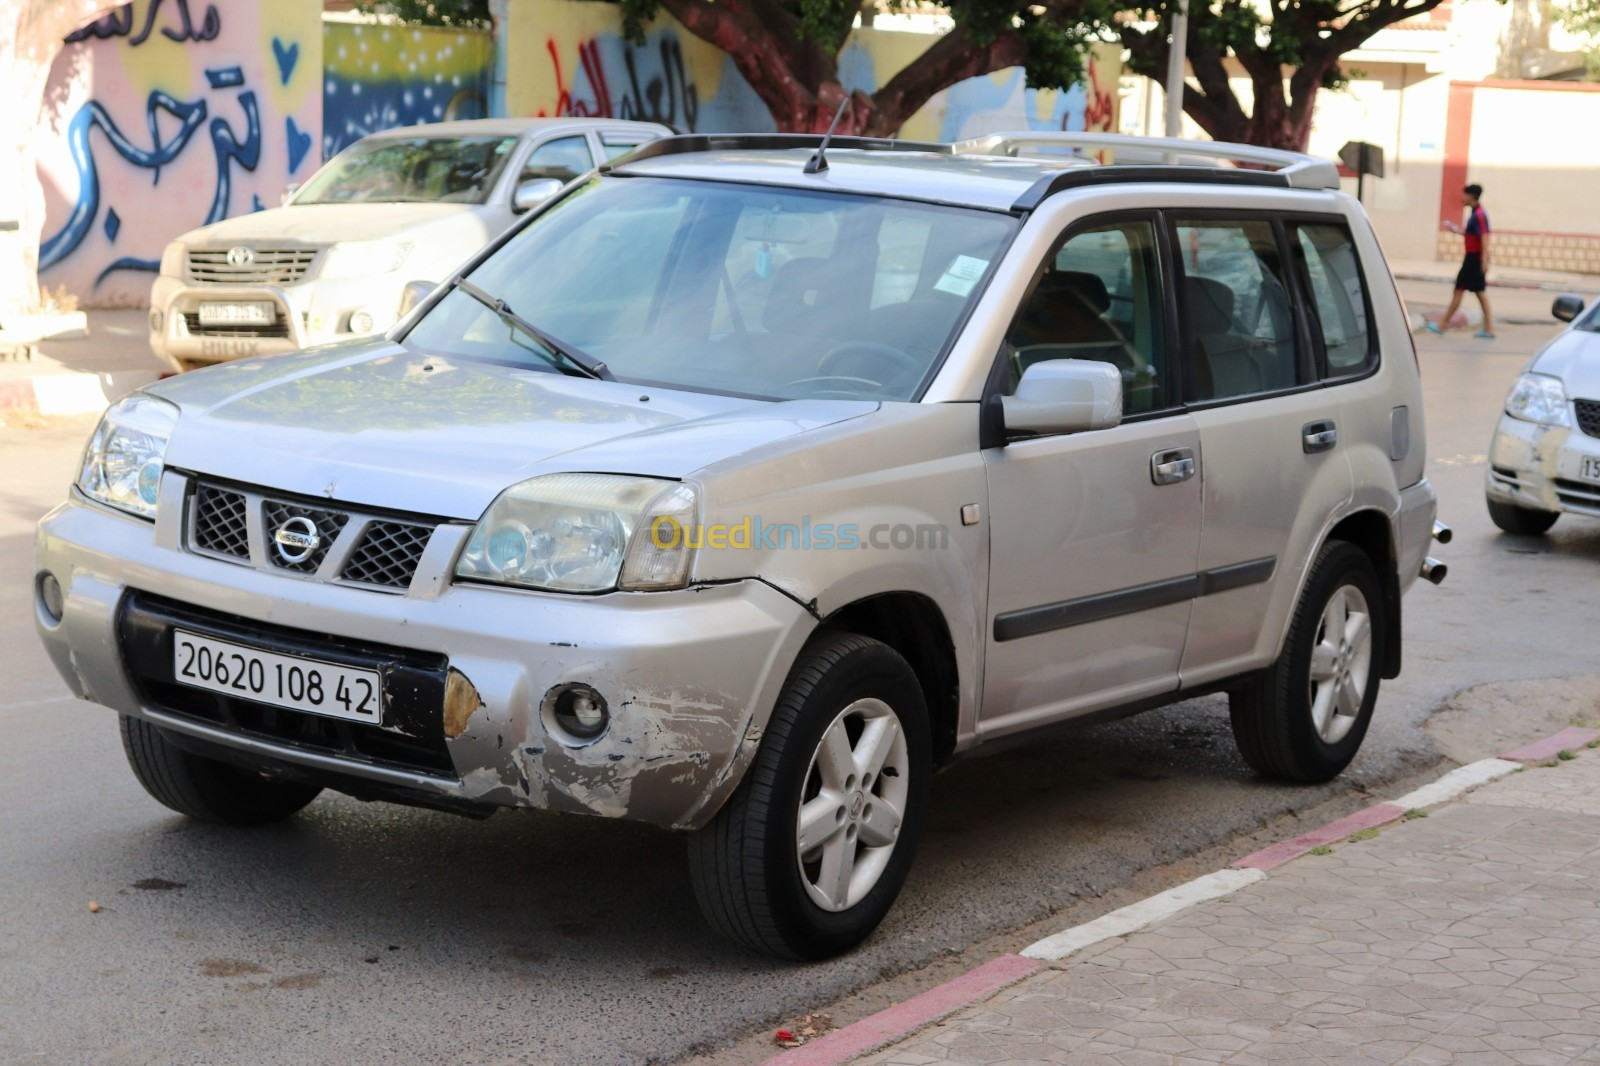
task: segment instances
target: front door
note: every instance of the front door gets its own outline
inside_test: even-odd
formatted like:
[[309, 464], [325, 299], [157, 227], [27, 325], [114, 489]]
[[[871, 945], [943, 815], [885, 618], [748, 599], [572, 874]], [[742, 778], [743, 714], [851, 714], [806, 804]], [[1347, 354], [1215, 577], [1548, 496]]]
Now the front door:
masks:
[[1111, 362], [1123, 370], [1125, 422], [1111, 429], [1014, 441], [985, 451], [992, 525], [988, 634], [980, 733], [994, 735], [1175, 689], [1195, 592], [1201, 516], [1200, 435], [1196, 421], [1180, 409], [1169, 367], [1169, 333], [1154, 220], [1148, 217], [1122, 216], [1075, 226], [1043, 265], [1007, 340], [1004, 390], [1011, 391], [1028, 365], [1045, 359], [1072, 358]]

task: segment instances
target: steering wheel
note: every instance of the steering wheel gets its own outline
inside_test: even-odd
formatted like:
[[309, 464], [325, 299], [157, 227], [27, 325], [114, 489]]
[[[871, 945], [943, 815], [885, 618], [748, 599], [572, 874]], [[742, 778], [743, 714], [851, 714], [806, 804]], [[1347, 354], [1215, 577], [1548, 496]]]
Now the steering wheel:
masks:
[[817, 371], [820, 376], [834, 376], [830, 372], [845, 364], [860, 360], [877, 360], [881, 363], [890, 363], [889, 372], [883, 376], [890, 379], [902, 374], [914, 374], [919, 376], [924, 368], [920, 360], [899, 348], [883, 343], [864, 340], [851, 340], [840, 343], [829, 350], [818, 363]]

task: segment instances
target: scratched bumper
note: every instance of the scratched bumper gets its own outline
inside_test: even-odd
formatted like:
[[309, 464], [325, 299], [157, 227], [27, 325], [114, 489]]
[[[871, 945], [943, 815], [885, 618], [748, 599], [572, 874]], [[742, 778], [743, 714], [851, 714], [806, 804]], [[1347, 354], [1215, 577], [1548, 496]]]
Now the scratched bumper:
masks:
[[1502, 413], [1490, 449], [1486, 488], [1489, 499], [1550, 512], [1564, 511], [1600, 517], [1600, 483], [1584, 476], [1584, 459], [1600, 460], [1600, 438], [1591, 437], [1573, 429], [1526, 422]]
[[[815, 623], [803, 607], [759, 580], [740, 581], [673, 592], [567, 596], [462, 585], [402, 596], [295, 579], [192, 554], [177, 546], [176, 519], [155, 526], [75, 497], [39, 522], [36, 566], [55, 575], [65, 589], [65, 610], [57, 623], [35, 602], [37, 629], [55, 665], [75, 694], [258, 763], [300, 769], [362, 789], [436, 797], [446, 803], [539, 808], [633, 819], [678, 828], [701, 826], [715, 814], [747, 768], [787, 671]], [[289, 647], [336, 660], [404, 660], [433, 673], [460, 672], [482, 702], [445, 736], [443, 690], [407, 710], [405, 720], [384, 720], [398, 748], [337, 752], [199, 717], [162, 700], [148, 682], [154, 637], [130, 646], [130, 607], [154, 598], [167, 607]], [[591, 685], [607, 699], [613, 719], [605, 735], [585, 746], [571, 746], [545, 728], [539, 709], [549, 689], [574, 681]], [[443, 754], [437, 761], [407, 757], [404, 742], [415, 741]], [[151, 629], [148, 609], [138, 625]]]

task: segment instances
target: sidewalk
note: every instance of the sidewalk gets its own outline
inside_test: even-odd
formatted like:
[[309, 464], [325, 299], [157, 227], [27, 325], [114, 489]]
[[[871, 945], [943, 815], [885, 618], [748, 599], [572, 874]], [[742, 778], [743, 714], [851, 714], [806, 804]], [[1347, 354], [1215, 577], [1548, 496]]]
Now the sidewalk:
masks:
[[144, 310], [88, 311], [89, 334], [82, 338], [39, 341], [32, 359], [0, 359], [0, 415], [11, 408], [44, 415], [73, 415], [99, 412], [111, 401], [157, 379], [166, 368], [149, 349]]
[[[1571, 729], [1505, 757], [1472, 764], [1421, 790], [1240, 860], [1233, 867], [1044, 940], [1015, 956], [1004, 956], [943, 988], [992, 972], [991, 986], [967, 997], [968, 1006], [858, 1061], [879, 1066], [921, 1066], [928, 1063], [1402, 1063], [1600, 1063], [1600, 751], [1585, 749], [1597, 731]], [[772, 1060], [790, 1064], [850, 1061], [873, 1017]], [[1462, 799], [1425, 809], [1481, 783]]]
[[[1490, 289], [1501, 288], [1545, 291], [1552, 294], [1575, 293], [1586, 298], [1600, 294], [1600, 276], [1493, 265], [1492, 258], [1488, 281]], [[1389, 264], [1391, 272], [1399, 280], [1436, 282], [1453, 286], [1459, 263], [1418, 259], [1390, 259]]]

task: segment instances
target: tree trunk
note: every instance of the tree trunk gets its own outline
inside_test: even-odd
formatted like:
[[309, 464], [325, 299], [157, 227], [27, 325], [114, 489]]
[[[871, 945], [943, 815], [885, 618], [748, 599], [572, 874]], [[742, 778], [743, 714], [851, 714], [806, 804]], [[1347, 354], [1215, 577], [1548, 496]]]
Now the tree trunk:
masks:
[[[69, 33], [107, 12], [122, 6], [121, 0], [10, 0], [0, 12], [0, 98], [7, 105], [0, 109], [0, 227], [0, 278], [0, 325], [10, 316], [38, 309], [38, 250], [45, 219], [44, 195], [38, 179], [34, 140], [51, 67]], [[16, 223], [14, 231], [5, 224]]]

